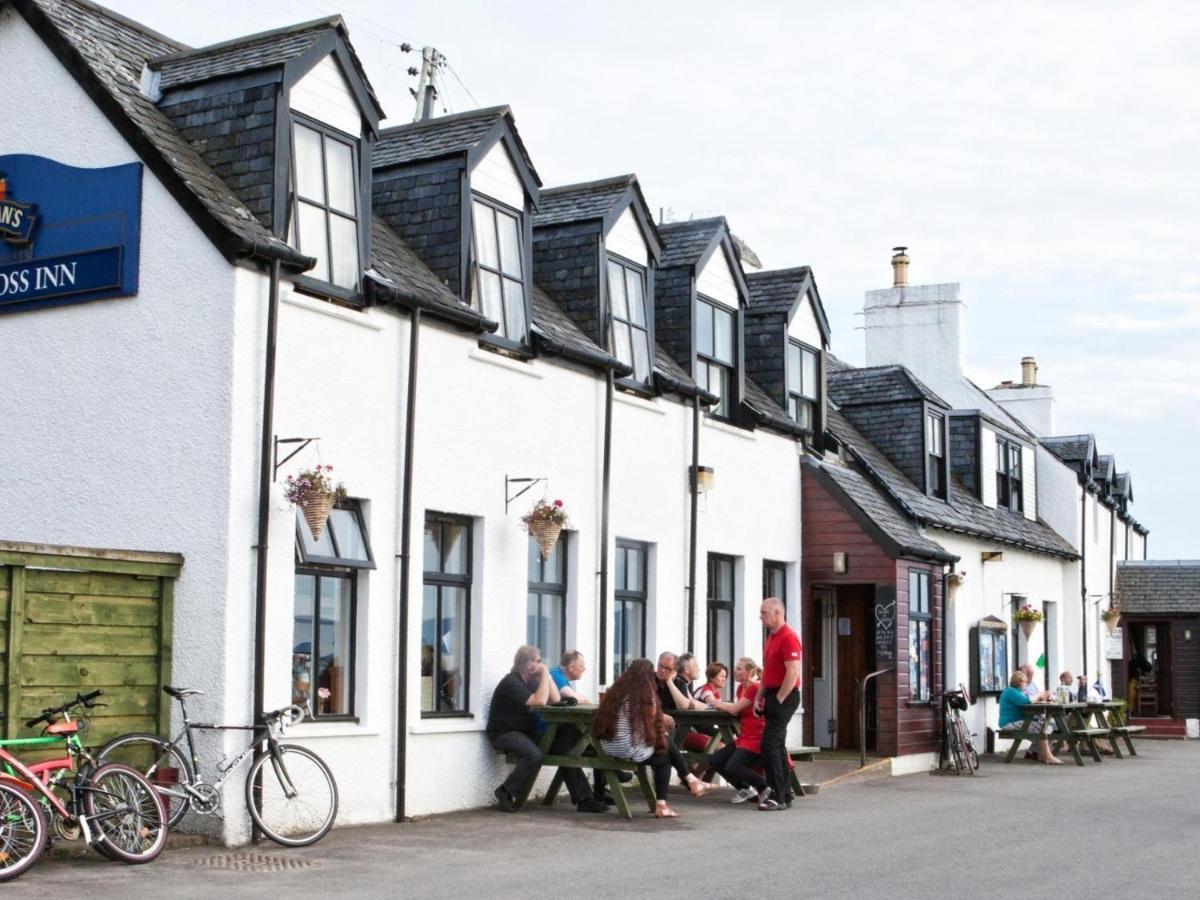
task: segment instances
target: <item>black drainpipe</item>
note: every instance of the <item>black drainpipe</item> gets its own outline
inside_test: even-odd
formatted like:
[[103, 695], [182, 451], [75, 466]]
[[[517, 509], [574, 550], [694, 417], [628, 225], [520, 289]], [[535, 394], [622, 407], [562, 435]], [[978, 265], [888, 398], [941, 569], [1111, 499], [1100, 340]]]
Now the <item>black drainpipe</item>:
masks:
[[1082, 650], [1082, 663], [1086, 680], [1088, 673], [1088, 639], [1087, 616], [1087, 578], [1086, 565], [1087, 553], [1086, 549], [1087, 543], [1086, 514], [1088, 490], [1085, 484], [1082, 491], [1081, 506], [1081, 526], [1080, 539], [1081, 566]]
[[955, 571], [956, 563], [952, 561], [948, 568], [942, 565], [942, 594], [941, 617], [942, 647], [942, 672], [943, 690], [952, 690], [949, 680], [950, 667], [946, 664], [948, 637], [947, 627], [948, 619], [949, 591], [948, 577]]
[[273, 416], [277, 346], [277, 321], [278, 317], [280, 261], [276, 258], [270, 262], [268, 314], [261, 439], [256, 577], [254, 650], [254, 722], [264, 713], [265, 695], [264, 673], [265, 669], [265, 627], [267, 599], [268, 543], [270, 503], [270, 487], [273, 476], [272, 454], [273, 442]]
[[1108, 568], [1109, 576], [1108, 582], [1109, 586], [1108, 596], [1110, 607], [1113, 603], [1115, 566], [1115, 528], [1116, 518], [1115, 509], [1110, 509], [1110, 563]]
[[609, 569], [608, 558], [610, 515], [610, 492], [612, 425], [612, 416], [614, 397], [614, 374], [610, 367], [605, 374], [605, 406], [602, 475], [601, 519], [599, 585], [600, 604], [599, 615], [599, 685], [607, 684], [607, 631], [608, 625], [607, 606]]
[[692, 463], [689, 475], [690, 493], [689, 581], [688, 586], [687, 621], [687, 633], [686, 648], [688, 653], [694, 653], [695, 610], [696, 604], [698, 509], [699, 434], [700, 424], [700, 397], [698, 393], [693, 396], [692, 449]]

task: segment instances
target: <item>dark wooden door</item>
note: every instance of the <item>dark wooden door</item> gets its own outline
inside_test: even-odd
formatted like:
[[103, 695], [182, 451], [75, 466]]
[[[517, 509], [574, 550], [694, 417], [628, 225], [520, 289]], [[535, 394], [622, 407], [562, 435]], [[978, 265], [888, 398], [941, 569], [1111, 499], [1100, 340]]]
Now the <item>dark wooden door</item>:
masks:
[[837, 750], [857, 750], [860, 746], [859, 703], [858, 693], [860, 680], [868, 673], [868, 641], [874, 637], [868, 626], [871, 620], [868, 616], [867, 588], [856, 586], [838, 586], [836, 628], [837, 656]]

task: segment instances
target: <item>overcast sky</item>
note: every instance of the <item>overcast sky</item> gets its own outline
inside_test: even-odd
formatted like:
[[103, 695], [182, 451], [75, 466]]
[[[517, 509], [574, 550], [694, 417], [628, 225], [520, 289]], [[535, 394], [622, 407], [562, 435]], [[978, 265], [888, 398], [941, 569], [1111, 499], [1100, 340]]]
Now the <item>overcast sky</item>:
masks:
[[421, 45], [436, 45], [452, 66], [443, 98], [450, 112], [503, 103], [513, 106], [519, 128], [546, 186], [636, 171], [651, 206], [677, 219], [721, 213], [770, 268], [811, 264], [831, 321], [834, 353], [856, 363], [863, 359], [862, 292], [890, 285], [890, 247], [909, 245], [911, 283], [960, 282], [969, 310], [969, 374], [985, 388], [1018, 375], [1022, 355], [1037, 356], [1041, 380], [1056, 389], [1059, 433], [1089, 432], [1133, 479], [1135, 516], [1149, 528], [1152, 558], [1200, 557], [1192, 519], [1200, 510], [1200, 486], [1192, 456], [1200, 442], [1200, 262], [1196, 262], [1200, 199], [1200, 19], [1190, 3], [1087, 3], [705, 2], [385, 2], [378, 0], [107, 0], [107, 5], [193, 46], [341, 12], [392, 125], [412, 118], [408, 66], [418, 65]]

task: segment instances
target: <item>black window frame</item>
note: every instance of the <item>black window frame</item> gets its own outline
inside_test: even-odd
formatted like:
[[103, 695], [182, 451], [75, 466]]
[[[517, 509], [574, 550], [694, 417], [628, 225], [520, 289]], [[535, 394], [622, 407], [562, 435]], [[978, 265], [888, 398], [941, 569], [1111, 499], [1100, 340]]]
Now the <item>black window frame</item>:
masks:
[[[322, 209], [326, 218], [326, 257], [329, 279], [321, 279], [309, 273], [299, 273], [294, 276], [294, 283], [299, 287], [322, 295], [344, 300], [356, 305], [363, 305], [362, 286], [366, 240], [363, 223], [362, 154], [361, 139], [304, 115], [291, 110], [288, 136], [291, 158], [288, 174], [288, 243], [304, 253], [300, 237], [299, 206], [300, 202]], [[296, 161], [296, 126], [304, 127], [321, 135], [322, 141], [322, 178], [325, 196], [320, 205], [307, 197], [301, 199], [299, 192]], [[331, 139], [350, 147], [352, 155], [355, 214], [351, 217], [341, 210], [335, 210], [329, 204], [328, 169], [326, 163], [326, 142]], [[355, 221], [356, 245], [356, 276], [352, 289], [333, 281], [332, 229], [329, 225], [331, 215]]]
[[[1018, 513], [1023, 513], [1023, 449], [1020, 443], [1000, 435], [996, 435], [996, 493], [997, 507]], [[1015, 474], [1012, 468], [1015, 461]]]
[[[561, 531], [556, 546], [562, 570], [562, 583], [545, 581], [547, 560], [541, 558], [536, 539], [530, 534], [529, 543], [533, 551], [531, 559], [536, 560], [538, 578], [534, 579], [534, 573], [527, 570], [527, 604], [526, 608], [527, 624], [526, 635], [527, 643], [538, 647], [545, 659], [550, 660], [556, 665], [561, 652], [566, 649], [566, 623], [568, 607], [568, 593], [569, 563], [567, 555], [567, 539], [568, 531]], [[560, 632], [559, 637], [560, 650], [558, 654], [551, 654], [540, 640], [541, 635], [530, 636], [528, 629], [531, 595], [537, 595], [534, 621], [541, 622], [542, 601], [548, 598], [560, 604]]]
[[[933, 615], [935, 603], [931, 574], [929, 570], [909, 567], [908, 572], [908, 602], [907, 607], [909, 676], [908, 705], [926, 705], [930, 703], [933, 692], [935, 663], [935, 649], [933, 629]], [[919, 689], [922, 666], [919, 650], [921, 644], [920, 636], [923, 631], [928, 641], [928, 671], [924, 671], [926, 694], [920, 697]], [[916, 638], [917, 657], [913, 657], [914, 637]], [[916, 605], [914, 609], [914, 581], [918, 587], [916, 591]], [[924, 597], [924, 608], [921, 603], [922, 593]], [[914, 679], [914, 664], [916, 668], [916, 676]], [[923, 584], [923, 591], [918, 588]]]
[[[355, 710], [357, 655], [358, 575], [361, 569], [336, 566], [306, 564], [296, 566], [294, 577], [307, 576], [314, 578], [312, 621], [312, 632], [310, 644], [309, 694], [308, 713], [313, 721], [330, 721], [359, 722]], [[346, 666], [347, 688], [347, 712], [333, 714], [321, 714], [312, 702], [312, 693], [317, 687], [319, 675], [312, 666], [318, 659], [321, 632], [320, 621], [321, 588], [323, 580], [334, 578], [348, 582], [350, 593], [350, 619], [348, 627], [349, 643]], [[293, 590], [293, 636], [295, 625], [295, 594]], [[293, 672], [296, 665], [295, 658], [297, 654], [293, 645]]]
[[[720, 553], [707, 553], [707, 589], [706, 593], [707, 631], [706, 651], [709, 662], [720, 661], [732, 668], [736, 660], [735, 651], [737, 638], [736, 633], [736, 557]], [[724, 648], [717, 647], [717, 622], [722, 612], [727, 612], [729, 616], [729, 646]], [[728, 600], [717, 600], [715, 589], [718, 578], [718, 571], [724, 565], [728, 565]], [[723, 650], [728, 650], [728, 659], [723, 658]]]
[[[649, 295], [650, 287], [647, 268], [610, 252], [605, 252], [605, 288], [608, 301], [608, 331], [611, 355], [621, 358], [618, 353], [615, 322], [624, 323], [630, 330], [630, 354], [632, 358], [628, 363], [635, 372], [621, 380], [643, 389], [652, 381], [655, 361], [652, 331], [653, 312]], [[612, 299], [612, 285], [611, 269], [614, 265], [621, 269], [623, 278], [626, 283], [630, 274], [640, 281], [644, 324], [640, 326], [630, 318], [623, 318], [616, 315]], [[639, 331], [644, 336], [647, 371], [643, 378], [638, 378], [636, 368], [636, 354], [633, 346], [634, 334]], [[628, 290], [626, 285], [625, 293], [627, 310], [629, 306]]]
[[[622, 652], [624, 633], [624, 623], [628, 623], [628, 616], [617, 615], [621, 607], [637, 604], [641, 606], [641, 631], [639, 641], [643, 657], [645, 654], [649, 589], [648, 580], [650, 543], [625, 539], [617, 539], [615, 546], [616, 554], [629, 550], [640, 551], [641, 557], [640, 582], [643, 588], [639, 591], [628, 589], [628, 578], [622, 588], [619, 577], [622, 567], [614, 560], [613, 666], [613, 679], [619, 677], [631, 661], [640, 655], [632, 652], [627, 655]], [[628, 561], [623, 569], [628, 575]]]
[[925, 491], [927, 495], [944, 500], [949, 499], [946, 444], [948, 437], [946, 414], [926, 408], [924, 415], [925, 485]]
[[[699, 386], [719, 396], [719, 403], [708, 409], [705, 415], [724, 421], [733, 421], [739, 401], [737, 386], [737, 379], [739, 360], [738, 319], [740, 310], [731, 308], [702, 294], [696, 293], [695, 314], [697, 318], [707, 309], [712, 321], [710, 332], [713, 338], [713, 346], [715, 354], [716, 316], [718, 312], [729, 315], [731, 319], [731, 362], [701, 351], [697, 337], [695, 349], [695, 380]], [[727, 373], [728, 389], [724, 391], [714, 391], [711, 386], [713, 370]], [[698, 336], [698, 327], [694, 330]]]
[[[466, 588], [462, 645], [463, 708], [459, 710], [441, 709], [441, 693], [435, 690], [433, 696], [435, 706], [433, 710], [420, 710], [421, 718], [473, 718], [471, 710], [471, 638], [473, 595], [473, 582], [474, 518], [467, 516], [426, 510], [424, 522], [426, 528], [431, 521], [464, 527], [466, 539], [465, 557], [466, 561], [466, 574], [426, 571], [423, 560], [422, 604], [425, 586], [434, 586], [438, 588], [436, 621], [440, 623], [442, 606], [441, 589], [445, 587]], [[435, 672], [441, 672], [441, 651], [440, 641], [435, 641], [432, 667]], [[441, 628], [435, 624], [435, 635]]]
[[[527, 218], [525, 212], [486, 195], [471, 191], [468, 196], [470, 215], [470, 264], [469, 268], [470, 306], [485, 316], [479, 278], [480, 269], [499, 277], [501, 284], [500, 300], [503, 311], [497, 332], [480, 337], [481, 341], [524, 353], [529, 351], [529, 337], [532, 324], [532, 262], [529, 254], [531, 241], [526, 233]], [[480, 262], [477, 246], [478, 223], [474, 207], [475, 203], [489, 207], [495, 216], [506, 215], [516, 219], [517, 226], [518, 252], [521, 262], [522, 305], [524, 320], [524, 332], [516, 339], [507, 333], [507, 304], [503, 288], [504, 280], [519, 281], [501, 268], [495, 269]], [[500, 232], [497, 218], [496, 235], [497, 259], [500, 255]]]
[[[762, 600], [767, 599], [772, 596], [776, 596], [783, 601], [786, 609], [788, 602], [787, 569], [787, 564], [783, 562], [764, 559], [762, 566]], [[768, 588], [771, 572], [778, 572], [783, 589], [779, 594], [772, 594]], [[763, 645], [764, 649], [770, 630], [764, 626], [762, 630]]]
[[[821, 387], [821, 350], [794, 338], [788, 338], [787, 353], [785, 359], [785, 376], [786, 410], [789, 416], [800, 425], [812, 429], [815, 434], [820, 427]], [[811, 396], [804, 393], [806, 386], [804, 382], [804, 354], [810, 354], [814, 360], [814, 375], [816, 383]], [[799, 394], [791, 389], [792, 349], [797, 350], [797, 381], [800, 387]], [[802, 422], [798, 414], [802, 404], [810, 409], [808, 424]]]
[[296, 518], [296, 565], [336, 567], [355, 569], [375, 569], [376, 565], [360, 502], [354, 499], [347, 499], [335, 505], [334, 509], [351, 513], [359, 530], [367, 556], [367, 560], [361, 560], [351, 557], [343, 557], [338, 553], [338, 539], [331, 520], [326, 522], [325, 532], [329, 537], [336, 555], [331, 557], [311, 554], [306, 549], [302, 529], [308, 529], [307, 523], [297, 509]]

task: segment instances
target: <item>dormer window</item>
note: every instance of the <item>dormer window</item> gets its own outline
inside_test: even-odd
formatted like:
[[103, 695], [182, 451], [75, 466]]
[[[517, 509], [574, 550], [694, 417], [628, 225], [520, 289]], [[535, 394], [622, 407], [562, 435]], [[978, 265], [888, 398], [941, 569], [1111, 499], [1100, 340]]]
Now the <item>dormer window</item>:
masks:
[[472, 203], [475, 271], [473, 293], [475, 304], [485, 316], [499, 323], [498, 335], [512, 341], [523, 343], [527, 329], [521, 241], [522, 227], [519, 214], [475, 196]]
[[947, 495], [945, 460], [945, 416], [933, 413], [927, 413], [925, 418], [926, 470], [926, 487], [929, 495], [945, 500]]
[[315, 267], [304, 274], [309, 277], [351, 291], [358, 291], [360, 276], [356, 145], [352, 141], [314, 123], [296, 121], [293, 126], [293, 191], [294, 205], [291, 226], [291, 241], [301, 252], [318, 260]]
[[610, 257], [607, 264], [613, 351], [620, 361], [633, 367], [633, 379], [642, 383], [647, 382], [651, 373], [650, 344], [645, 303], [644, 274], [643, 270]]
[[735, 312], [701, 297], [697, 301], [696, 325], [697, 347], [696, 380], [699, 386], [718, 396], [720, 402], [709, 410], [710, 414], [719, 418], [730, 418], [732, 414], [731, 400], [736, 363], [735, 348]]
[[996, 447], [997, 471], [997, 506], [1021, 513], [1023, 507], [1021, 459], [1021, 447], [1018, 443], [997, 437]]
[[814, 428], [816, 408], [820, 399], [819, 388], [819, 356], [817, 351], [796, 341], [789, 341], [787, 360], [787, 412], [801, 427]]

